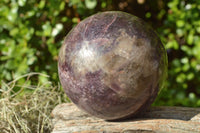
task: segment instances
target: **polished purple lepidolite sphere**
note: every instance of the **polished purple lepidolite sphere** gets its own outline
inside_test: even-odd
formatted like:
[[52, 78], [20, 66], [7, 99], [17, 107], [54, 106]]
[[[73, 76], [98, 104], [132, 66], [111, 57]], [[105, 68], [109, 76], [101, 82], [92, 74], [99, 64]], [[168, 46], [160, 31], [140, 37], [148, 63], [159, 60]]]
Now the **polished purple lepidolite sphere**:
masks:
[[110, 11], [93, 15], [80, 22], [76, 27], [72, 29], [66, 37], [60, 51], [59, 55], [58, 70], [61, 83], [66, 93], [73, 103], [74, 103], [81, 109], [94, 116], [108, 120], [112, 120], [124, 118], [135, 115], [139, 112], [143, 111], [151, 105], [157, 95], [159, 90], [162, 86], [166, 76], [167, 66], [167, 57], [166, 52], [159, 38], [153, 30], [153, 29], [140, 19], [127, 13], [115, 11]]

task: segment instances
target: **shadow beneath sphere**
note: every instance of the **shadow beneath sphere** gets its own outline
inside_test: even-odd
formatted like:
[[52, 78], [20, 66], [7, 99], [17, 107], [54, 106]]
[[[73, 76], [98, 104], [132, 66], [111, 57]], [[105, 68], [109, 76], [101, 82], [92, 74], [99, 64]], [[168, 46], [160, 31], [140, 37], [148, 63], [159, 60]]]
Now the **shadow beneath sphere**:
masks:
[[148, 110], [144, 112], [139, 113], [135, 116], [122, 119], [116, 120], [106, 120], [109, 122], [122, 122], [135, 121], [139, 119], [141, 120], [158, 119], [167, 119], [178, 120], [182, 120], [186, 121], [195, 120], [200, 121], [200, 108], [196, 108], [182, 107], [171, 107], [163, 106], [161, 107], [152, 107]]

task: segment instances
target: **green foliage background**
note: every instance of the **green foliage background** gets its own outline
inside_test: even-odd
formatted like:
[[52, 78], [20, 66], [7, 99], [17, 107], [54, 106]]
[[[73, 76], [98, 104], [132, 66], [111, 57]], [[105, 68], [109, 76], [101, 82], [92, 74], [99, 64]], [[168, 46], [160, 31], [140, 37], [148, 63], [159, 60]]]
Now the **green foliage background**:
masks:
[[[49, 80], [53, 81], [56, 85], [58, 83], [57, 62], [59, 49], [65, 36], [70, 30], [74, 26], [83, 19], [93, 14], [101, 11], [118, 10], [127, 12], [137, 16], [143, 19], [155, 29], [165, 45], [168, 54], [169, 62], [168, 80], [166, 82], [166, 87], [161, 92], [153, 105], [165, 105], [196, 106], [200, 106], [200, 0], [114, 0], [34, 0], [1, 0], [0, 4], [0, 81], [1, 79], [0, 87], [4, 87], [2, 83], [4, 82], [8, 82], [24, 74], [32, 72], [38, 72], [50, 75], [50, 79], [39, 75], [33, 80], [28, 81], [30, 84], [38, 82], [43, 83]], [[27, 80], [22, 78], [18, 82], [22, 84]]]

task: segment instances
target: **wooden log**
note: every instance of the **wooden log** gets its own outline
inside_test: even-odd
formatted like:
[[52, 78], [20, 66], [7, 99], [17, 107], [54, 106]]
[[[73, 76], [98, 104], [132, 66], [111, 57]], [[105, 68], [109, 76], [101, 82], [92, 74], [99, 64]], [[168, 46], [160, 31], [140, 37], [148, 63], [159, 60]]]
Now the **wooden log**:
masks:
[[200, 108], [177, 107], [153, 107], [144, 113], [139, 115], [135, 118], [128, 119], [121, 121], [106, 121], [89, 115], [78, 109], [74, 104], [70, 103], [66, 103], [57, 106], [52, 112], [53, 122], [54, 127], [52, 133], [109, 133], [152, 133], [156, 132], [161, 133], [200, 133]]

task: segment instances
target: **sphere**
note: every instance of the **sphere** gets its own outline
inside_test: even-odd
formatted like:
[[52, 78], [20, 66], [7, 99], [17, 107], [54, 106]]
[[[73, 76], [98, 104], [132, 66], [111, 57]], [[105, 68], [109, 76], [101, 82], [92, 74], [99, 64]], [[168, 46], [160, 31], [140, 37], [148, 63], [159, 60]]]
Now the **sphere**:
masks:
[[150, 26], [149, 26], [142, 20], [134, 16], [127, 13], [116, 11], [107, 11], [109, 12], [98, 13], [87, 18], [82, 21], [68, 33], [60, 50], [58, 65], [59, 77], [62, 85], [66, 93], [72, 102], [78, 106], [79, 108], [92, 115], [103, 119], [110, 120], [120, 119], [134, 116], [138, 113], [143, 111], [149, 107], [153, 102], [162, 86], [167, 74], [167, 55], [162, 43], [157, 35]]

